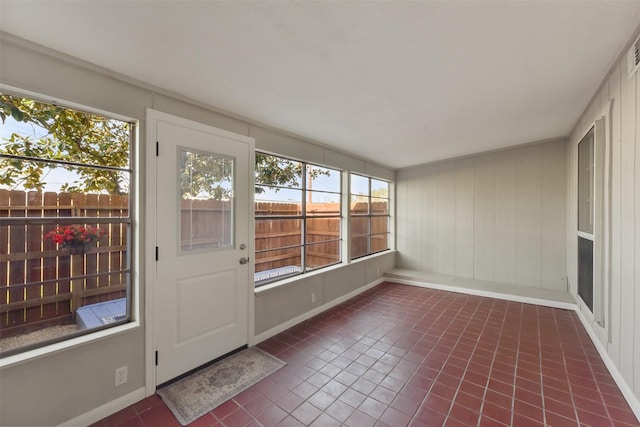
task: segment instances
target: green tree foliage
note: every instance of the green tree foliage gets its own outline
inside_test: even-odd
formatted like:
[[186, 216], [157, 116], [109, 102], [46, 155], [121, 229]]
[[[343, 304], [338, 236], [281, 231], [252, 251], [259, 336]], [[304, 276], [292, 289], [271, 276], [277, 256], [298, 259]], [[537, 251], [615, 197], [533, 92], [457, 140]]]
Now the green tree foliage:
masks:
[[74, 172], [78, 178], [75, 182], [62, 185], [62, 191], [107, 192], [114, 194], [125, 194], [128, 190], [128, 174], [114, 170], [83, 167], [82, 165], [128, 169], [129, 162], [130, 124], [125, 122], [6, 94], [0, 94], [0, 118], [4, 124], [9, 116], [15, 121], [30, 125], [34, 131], [32, 134], [14, 133], [0, 143], [0, 168], [4, 171], [0, 178], [0, 183], [11, 187], [20, 186], [29, 189], [42, 190], [45, 184], [46, 170], [55, 167], [55, 163], [30, 160], [35, 159], [62, 161], [70, 163], [59, 166]]
[[[74, 164], [57, 165], [77, 174], [79, 179], [72, 183], [63, 185], [62, 191], [107, 192], [111, 194], [125, 194], [128, 190], [128, 174], [112, 170], [97, 169], [90, 166], [103, 166], [128, 169], [129, 165], [130, 123], [6, 94], [0, 94], [0, 118], [4, 124], [9, 116], [17, 122], [31, 125], [34, 130], [31, 135], [16, 133], [0, 142], [0, 185], [30, 189], [42, 190], [46, 183], [46, 170], [57, 166], [47, 160], [70, 162]], [[183, 198], [211, 198], [220, 200], [230, 196], [230, 174], [228, 161], [210, 156], [192, 154], [181, 158], [182, 174], [180, 178]], [[300, 187], [302, 172], [302, 163], [261, 153], [255, 153], [255, 171], [256, 193], [264, 192], [262, 185], [281, 187]]]

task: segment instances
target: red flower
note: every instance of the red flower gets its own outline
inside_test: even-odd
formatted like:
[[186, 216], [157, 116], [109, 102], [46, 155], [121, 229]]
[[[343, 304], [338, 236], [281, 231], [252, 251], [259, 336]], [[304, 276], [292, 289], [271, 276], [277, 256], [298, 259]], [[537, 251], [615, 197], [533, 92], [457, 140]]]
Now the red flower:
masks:
[[90, 244], [98, 241], [106, 235], [105, 231], [96, 227], [88, 227], [76, 225], [69, 225], [64, 227], [60, 227], [46, 234], [45, 237], [64, 248], [84, 244]]

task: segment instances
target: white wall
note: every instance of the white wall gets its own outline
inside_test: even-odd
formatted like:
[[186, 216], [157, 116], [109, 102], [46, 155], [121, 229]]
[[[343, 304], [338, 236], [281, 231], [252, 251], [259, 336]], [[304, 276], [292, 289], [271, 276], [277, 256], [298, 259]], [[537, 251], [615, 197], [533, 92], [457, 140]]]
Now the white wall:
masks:
[[397, 172], [397, 267], [439, 274], [531, 287], [566, 291], [565, 242], [565, 192], [566, 180], [565, 141], [552, 141], [405, 169]]
[[581, 311], [591, 322], [591, 329], [600, 339], [611, 359], [634, 394], [640, 401], [640, 104], [640, 77], [637, 73], [630, 79], [628, 75], [626, 57], [623, 57], [613, 68], [572, 132], [567, 148], [568, 182], [568, 213], [567, 244], [568, 278], [572, 295], [577, 296], [577, 145], [596, 120], [604, 116], [610, 126], [606, 160], [608, 173], [605, 174], [605, 186], [608, 192], [605, 196], [605, 206], [609, 206], [606, 212], [604, 238], [606, 255], [604, 288], [605, 302], [604, 328], [593, 322], [590, 311], [580, 304]]
[[[256, 148], [392, 180], [395, 172], [349, 154], [330, 149], [323, 145], [268, 128], [177, 96], [84, 62], [41, 47], [0, 32], [0, 83], [50, 97], [138, 119], [141, 162], [140, 175], [142, 179], [140, 217], [145, 218], [145, 114], [146, 108], [151, 108], [256, 138]], [[113, 408], [116, 402], [126, 402], [127, 396], [138, 396], [145, 385], [145, 332], [143, 323], [142, 327], [103, 339], [94, 341], [41, 358], [30, 360], [0, 369], [0, 425], [56, 425], [104, 407]], [[393, 266], [393, 253], [372, 260], [316, 274], [313, 279], [323, 283], [322, 294], [312, 307], [308, 295], [311, 289], [304, 280], [294, 286], [295, 292], [263, 291], [256, 300], [256, 330], [261, 331], [291, 319], [380, 278], [385, 269]], [[135, 296], [139, 301], [143, 320], [145, 309], [145, 287], [154, 285], [146, 282], [144, 274], [145, 251], [142, 247], [140, 257], [140, 294]], [[121, 366], [128, 366], [128, 383], [114, 388], [114, 369]], [[141, 235], [139, 241], [144, 243], [146, 230], [143, 222], [138, 224]], [[287, 307], [287, 311], [279, 311], [281, 307]]]

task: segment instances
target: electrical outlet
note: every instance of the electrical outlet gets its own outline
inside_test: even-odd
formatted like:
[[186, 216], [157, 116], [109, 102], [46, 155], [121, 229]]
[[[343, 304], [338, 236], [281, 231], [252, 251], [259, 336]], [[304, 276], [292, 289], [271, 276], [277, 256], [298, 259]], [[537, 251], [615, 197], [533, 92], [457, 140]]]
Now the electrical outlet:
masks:
[[119, 368], [118, 367], [115, 371], [115, 379], [114, 386], [116, 387], [126, 383], [128, 379], [128, 369], [127, 365]]
[[380, 268], [378, 267], [377, 266], [376, 270], [378, 277], [380, 274]]
[[311, 302], [313, 305], [316, 301], [316, 295], [315, 293], [311, 293]]

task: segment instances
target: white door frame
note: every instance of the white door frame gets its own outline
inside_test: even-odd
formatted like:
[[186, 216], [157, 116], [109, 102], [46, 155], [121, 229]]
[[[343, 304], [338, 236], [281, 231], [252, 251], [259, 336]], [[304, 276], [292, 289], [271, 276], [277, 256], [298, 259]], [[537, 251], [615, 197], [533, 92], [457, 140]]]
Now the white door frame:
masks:
[[[157, 170], [156, 149], [157, 120], [167, 119], [197, 126], [202, 126], [203, 124], [149, 108], [146, 109], [146, 121], [145, 180], [145, 222], [141, 231], [145, 234], [144, 245], [142, 252], [145, 263], [145, 276], [141, 281], [144, 285], [144, 325], [145, 331], [145, 396], [153, 395], [156, 390], [155, 339], [154, 309], [155, 303], [154, 287], [157, 282], [155, 250], [156, 244], [156, 230], [157, 222], [156, 217], [157, 187], [155, 179]], [[249, 347], [254, 344], [255, 328], [255, 305], [253, 287], [252, 288], [255, 267], [253, 258], [255, 238], [254, 215], [250, 213], [249, 222], [248, 255], [250, 259], [248, 272], [249, 276], [248, 281], [248, 329], [247, 333]], [[249, 162], [250, 176], [253, 177], [253, 169], [255, 162], [255, 139], [217, 128], [217, 133], [247, 142], [250, 146], [250, 155]], [[254, 202], [254, 179], [250, 178], [249, 187], [245, 190], [249, 193], [247, 209], [252, 213]], [[206, 126], [214, 127], [205, 123]]]

